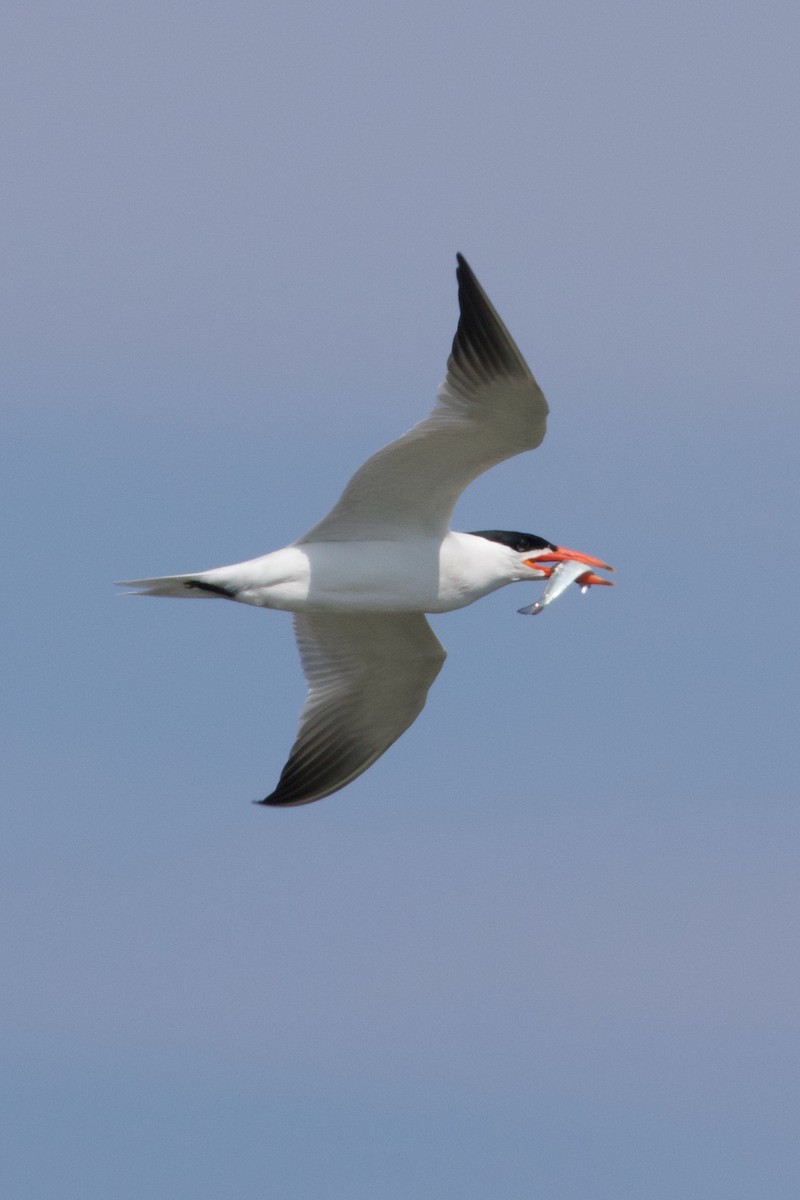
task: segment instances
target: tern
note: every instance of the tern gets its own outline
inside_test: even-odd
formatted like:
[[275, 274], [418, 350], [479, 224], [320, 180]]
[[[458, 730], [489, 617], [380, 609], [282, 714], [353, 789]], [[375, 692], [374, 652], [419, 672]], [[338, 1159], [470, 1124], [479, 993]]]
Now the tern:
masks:
[[445, 378], [430, 416], [364, 462], [327, 516], [291, 545], [251, 560], [191, 574], [122, 581], [141, 595], [224, 599], [293, 613], [295, 635], [308, 688], [296, 738], [275, 790], [258, 804], [289, 807], [318, 800], [340, 790], [368, 769], [418, 717], [447, 655], [424, 615], [457, 610], [510, 583], [547, 579], [565, 568], [582, 587], [610, 583], [590, 569], [614, 570], [598, 558], [562, 547], [538, 535], [505, 530], [451, 531], [450, 518], [459, 494], [479, 475], [503, 460], [539, 446], [545, 435], [548, 406], [540, 387], [463, 255], [456, 256], [460, 315]]

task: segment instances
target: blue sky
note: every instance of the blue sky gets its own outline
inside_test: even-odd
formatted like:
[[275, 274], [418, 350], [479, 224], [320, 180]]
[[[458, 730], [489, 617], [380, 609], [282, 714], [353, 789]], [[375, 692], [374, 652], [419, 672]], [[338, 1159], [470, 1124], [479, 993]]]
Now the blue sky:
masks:
[[[2, 462], [7, 624], [3, 696], [2, 989], [3, 1192], [20, 1200], [312, 1197], [603, 1200], [797, 1195], [798, 1096], [797, 507], [798, 32], [795, 4], [473, 4], [77, 3], [7, 4], [0, 19], [4, 124]], [[419, 722], [374, 768], [339, 796], [286, 813], [251, 806], [273, 786], [288, 751], [304, 689], [285, 613], [116, 598], [112, 579], [205, 568], [280, 547], [321, 517], [362, 459], [429, 411], [456, 324], [455, 250], [467, 256], [537, 374], [553, 410], [545, 444], [478, 481], [459, 504], [456, 527], [526, 529], [615, 563], [618, 588], [564, 597], [535, 622], [515, 614], [536, 589], [508, 589], [432, 622], [450, 655]]]

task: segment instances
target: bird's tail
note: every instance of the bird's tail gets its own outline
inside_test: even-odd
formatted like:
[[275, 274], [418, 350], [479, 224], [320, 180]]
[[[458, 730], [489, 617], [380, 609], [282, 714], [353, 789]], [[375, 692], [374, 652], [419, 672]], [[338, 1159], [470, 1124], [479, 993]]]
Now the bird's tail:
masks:
[[230, 599], [235, 599], [235, 590], [213, 580], [214, 571], [194, 574], [148, 578], [135, 580], [119, 581], [117, 585], [131, 590], [122, 594], [189, 598], [209, 598], [220, 597]]

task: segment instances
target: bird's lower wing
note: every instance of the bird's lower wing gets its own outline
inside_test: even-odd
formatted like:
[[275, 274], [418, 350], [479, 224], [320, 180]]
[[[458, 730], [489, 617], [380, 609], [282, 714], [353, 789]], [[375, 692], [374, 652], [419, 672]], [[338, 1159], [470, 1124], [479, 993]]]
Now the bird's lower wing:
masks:
[[296, 805], [318, 800], [344, 787], [373, 764], [414, 721], [424, 706], [428, 692], [447, 655], [422, 614], [311, 614], [294, 614], [295, 633], [309, 689], [295, 742], [276, 789], [262, 803], [277, 806]]
[[399, 439], [373, 455], [353, 476], [337, 504], [300, 542], [352, 540], [392, 540], [445, 535], [454, 506], [463, 489], [479, 474], [505, 459], [538, 446], [545, 435], [548, 404], [520, 352], [465, 260], [459, 255], [458, 276], [460, 316], [446, 375], [431, 415]]

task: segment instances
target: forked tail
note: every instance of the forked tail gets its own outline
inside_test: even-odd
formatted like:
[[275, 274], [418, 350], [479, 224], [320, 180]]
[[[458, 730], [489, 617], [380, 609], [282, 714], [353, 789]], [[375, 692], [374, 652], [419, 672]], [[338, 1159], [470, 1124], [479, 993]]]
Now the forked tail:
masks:
[[191, 574], [122, 581], [118, 581], [117, 585], [132, 590], [122, 594], [187, 598], [217, 598], [236, 599], [236, 594], [233, 589], [210, 581], [207, 576], [212, 573]]

